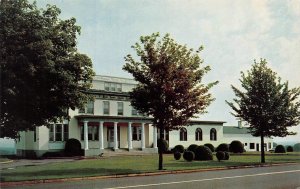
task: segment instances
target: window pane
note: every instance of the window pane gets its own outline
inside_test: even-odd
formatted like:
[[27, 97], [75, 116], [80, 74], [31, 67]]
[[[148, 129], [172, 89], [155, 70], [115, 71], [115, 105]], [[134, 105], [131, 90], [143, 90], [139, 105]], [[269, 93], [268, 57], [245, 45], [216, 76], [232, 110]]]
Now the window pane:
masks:
[[55, 140], [58, 141], [62, 141], [62, 125], [60, 124], [56, 124], [56, 125]]
[[137, 115], [137, 111], [133, 106], [132, 108], [132, 115], [136, 116]]
[[68, 139], [68, 133], [69, 127], [68, 129], [68, 124], [64, 124], [64, 141], [67, 141]]
[[99, 140], [99, 127], [94, 127], [94, 140]]
[[104, 114], [108, 115], [109, 113], [109, 101], [103, 101], [103, 114]]
[[93, 126], [88, 126], [88, 140], [93, 140], [92, 135], [93, 137], [93, 128], [94, 130]]
[[123, 115], [123, 102], [119, 102], [117, 103], [118, 105], [118, 115]]
[[54, 125], [52, 123], [49, 128], [49, 141], [54, 141], [54, 131], [53, 133], [54, 129]]
[[110, 91], [116, 91], [116, 84], [115, 83], [111, 83], [111, 86]]
[[138, 140], [138, 138], [137, 127], [132, 127], [132, 140]]
[[122, 91], [122, 85], [121, 84], [117, 84], [117, 91], [120, 92]]
[[91, 101], [87, 103], [87, 113], [89, 114], [93, 114], [94, 112], [94, 103], [95, 102]]
[[104, 84], [106, 92], [107, 91], [111, 90], [110, 89], [110, 83], [105, 82]]

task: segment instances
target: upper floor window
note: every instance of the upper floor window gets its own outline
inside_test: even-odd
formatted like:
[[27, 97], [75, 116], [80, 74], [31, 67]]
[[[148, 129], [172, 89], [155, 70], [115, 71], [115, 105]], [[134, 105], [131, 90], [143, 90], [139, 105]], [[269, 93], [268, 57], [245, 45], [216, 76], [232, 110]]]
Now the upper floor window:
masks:
[[198, 141], [202, 141], [202, 129], [201, 128], [197, 128], [195, 132], [195, 140]]
[[131, 112], [133, 116], [137, 116], [138, 114], [137, 110], [133, 107], [132, 106], [132, 111]]
[[68, 140], [69, 136], [68, 138], [69, 131], [68, 124], [50, 124], [49, 131], [49, 141], [64, 141]]
[[89, 101], [83, 108], [79, 109], [79, 113], [81, 113], [94, 114], [94, 102], [93, 101]]
[[117, 92], [115, 91], [119, 92], [122, 92], [122, 84], [118, 83], [106, 82], [104, 84], [104, 89], [107, 91]]
[[117, 114], [119, 115], [123, 115], [123, 112], [124, 106], [123, 102], [117, 102], [118, 107], [117, 112], [118, 110]]
[[210, 140], [213, 141], [217, 141], [217, 133], [216, 129], [212, 128], [210, 131]]
[[187, 141], [187, 132], [186, 128], [181, 128], [179, 133], [180, 135], [180, 141]]
[[103, 114], [105, 115], [109, 115], [110, 107], [109, 101], [103, 101]]

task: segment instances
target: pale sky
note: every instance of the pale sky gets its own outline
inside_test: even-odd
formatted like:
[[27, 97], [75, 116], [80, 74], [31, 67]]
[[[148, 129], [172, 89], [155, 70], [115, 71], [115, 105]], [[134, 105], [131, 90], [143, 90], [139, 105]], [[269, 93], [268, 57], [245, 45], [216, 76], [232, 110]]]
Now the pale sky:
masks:
[[[199, 0], [195, 1], [183, 0], [130, 0], [126, 1], [112, 0], [46, 0], [37, 2], [39, 7], [43, 7], [47, 4], [55, 4], [62, 10], [61, 19], [76, 17], [78, 25], [82, 27], [81, 34], [78, 38], [78, 50], [88, 55], [92, 60], [96, 74], [126, 77], [132, 77], [121, 69], [124, 64], [124, 56], [135, 53], [130, 47], [138, 40], [141, 35], [149, 35], [158, 31], [162, 35], [169, 33], [179, 43], [195, 49], [202, 45], [205, 47], [202, 53], [205, 65], [210, 65], [212, 70], [207, 75], [203, 81], [208, 82], [217, 80], [221, 82], [210, 91], [216, 99], [208, 109], [209, 114], [201, 115], [200, 119], [205, 120], [226, 121], [226, 125], [237, 125], [236, 118], [230, 114], [230, 109], [224, 100], [231, 101], [234, 96], [230, 85], [239, 86], [240, 72], [250, 69], [254, 59], [266, 58], [270, 66], [284, 81], [288, 80], [291, 87], [300, 86], [300, 4], [300, 0], [278, 0], [274, 1], [254, 0]], [[299, 140], [300, 135], [278, 140]], [[294, 130], [300, 133], [300, 127], [294, 127]]]

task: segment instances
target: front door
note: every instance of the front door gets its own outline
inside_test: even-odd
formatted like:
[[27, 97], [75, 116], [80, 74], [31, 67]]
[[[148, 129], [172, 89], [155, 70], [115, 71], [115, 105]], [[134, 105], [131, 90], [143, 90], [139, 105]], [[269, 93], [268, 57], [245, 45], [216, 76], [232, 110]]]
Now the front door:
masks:
[[[114, 127], [108, 127], [107, 130], [108, 128], [107, 138], [108, 136], [107, 140], [108, 138], [108, 146], [109, 148], [113, 148], [114, 146]], [[120, 142], [119, 144], [120, 138], [120, 131], [119, 127], [117, 127], [118, 139], [118, 147], [120, 147]]]

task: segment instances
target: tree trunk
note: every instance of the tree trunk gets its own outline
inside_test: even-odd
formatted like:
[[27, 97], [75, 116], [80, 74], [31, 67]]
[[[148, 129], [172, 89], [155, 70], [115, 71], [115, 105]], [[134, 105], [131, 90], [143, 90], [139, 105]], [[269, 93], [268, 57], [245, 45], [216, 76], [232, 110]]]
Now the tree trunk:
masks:
[[265, 133], [261, 132], [261, 163], [265, 163], [265, 156], [264, 141], [264, 134]]
[[[162, 151], [161, 146], [158, 146], [159, 158], [159, 164], [158, 168], [159, 170], [163, 170], [163, 149]], [[160, 136], [159, 134], [160, 137], [158, 138], [163, 139], [163, 135], [164, 131], [163, 127], [159, 127], [160, 133], [159, 132]]]

